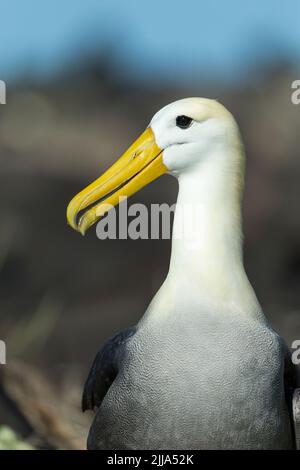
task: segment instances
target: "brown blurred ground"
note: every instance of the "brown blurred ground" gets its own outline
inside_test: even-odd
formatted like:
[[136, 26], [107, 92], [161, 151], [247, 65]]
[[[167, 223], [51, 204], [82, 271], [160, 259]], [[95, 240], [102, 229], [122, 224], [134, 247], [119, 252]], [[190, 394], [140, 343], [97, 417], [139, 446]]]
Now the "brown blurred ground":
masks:
[[[93, 229], [84, 239], [66, 226], [65, 209], [72, 196], [109, 166], [146, 126], [154, 112], [169, 102], [187, 96], [207, 96], [222, 101], [236, 116], [244, 138], [248, 157], [245, 201], [244, 205], [245, 261], [248, 274], [266, 314], [276, 330], [283, 335], [289, 345], [300, 336], [300, 224], [299, 211], [300, 189], [300, 106], [291, 105], [291, 82], [299, 77], [287, 65], [261, 72], [246, 86], [230, 90], [201, 83], [185, 88], [166, 87], [145, 90], [130, 83], [126, 84], [103, 66], [85, 68], [45, 85], [29, 83], [9, 90], [7, 105], [0, 107], [0, 176], [1, 198], [0, 265], [0, 311], [1, 315], [0, 338], [7, 342], [7, 372], [12, 364], [22, 362], [35, 370], [49, 386], [55, 388], [53, 400], [80, 420], [80, 429], [75, 447], [83, 447], [88, 420], [78, 413], [81, 387], [95, 353], [107, 337], [138, 320], [167, 273], [170, 248], [170, 241], [99, 241]], [[134, 196], [131, 200], [148, 204], [176, 201], [177, 182], [167, 175]], [[63, 441], [52, 445], [64, 447], [67, 441]]]

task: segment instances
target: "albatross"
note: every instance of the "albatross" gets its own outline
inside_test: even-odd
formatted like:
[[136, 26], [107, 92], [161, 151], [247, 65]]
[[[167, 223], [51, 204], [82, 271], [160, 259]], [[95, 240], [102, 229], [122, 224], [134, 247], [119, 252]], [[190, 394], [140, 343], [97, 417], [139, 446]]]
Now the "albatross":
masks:
[[83, 234], [106, 213], [108, 205], [117, 206], [122, 195], [128, 197], [163, 174], [168, 173], [177, 178], [179, 185], [177, 206], [198, 205], [199, 230], [190, 232], [188, 237], [174, 237], [174, 232], [180, 230], [184, 222], [176, 208], [174, 219], [171, 258], [167, 277], [138, 324], [109, 339], [96, 356], [84, 388], [82, 409], [97, 409], [88, 437], [88, 449], [291, 449], [297, 446], [293, 412], [300, 402], [295, 400], [296, 374], [288, 348], [282, 339], [269, 325], [244, 269], [242, 251], [241, 203], [243, 191], [245, 154], [238, 127], [231, 113], [218, 101], [201, 98], [186, 98], [167, 105], [155, 114], [145, 131], [107, 171], [73, 198], [67, 209], [67, 220], [72, 227]]

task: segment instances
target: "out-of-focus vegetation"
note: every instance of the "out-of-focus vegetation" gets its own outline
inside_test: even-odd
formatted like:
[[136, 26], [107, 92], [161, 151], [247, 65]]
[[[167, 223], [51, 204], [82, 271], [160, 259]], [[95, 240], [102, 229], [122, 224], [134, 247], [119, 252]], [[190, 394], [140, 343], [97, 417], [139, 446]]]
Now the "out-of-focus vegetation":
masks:
[[33, 450], [33, 447], [28, 444], [25, 442], [21, 441], [18, 437], [9, 427], [5, 426], [0, 426], [0, 450]]
[[[270, 322], [285, 338], [289, 345], [300, 336], [300, 224], [299, 211], [300, 189], [300, 107], [291, 104], [291, 82], [297, 78], [296, 72], [285, 64], [256, 74], [246, 87], [227, 89], [195, 80], [194, 85], [143, 87], [124, 81], [104, 64], [85, 66], [52, 82], [44, 83], [23, 82], [8, 91], [7, 105], [0, 107], [0, 185], [1, 189], [0, 282], [1, 337], [7, 344], [7, 366], [0, 366], [0, 424], [10, 426], [21, 439], [38, 448], [84, 448], [90, 417], [80, 413], [80, 398], [83, 382], [95, 354], [107, 337], [138, 320], [167, 273], [170, 248], [170, 241], [121, 240], [99, 241], [92, 229], [84, 239], [68, 228], [65, 219], [66, 206], [73, 195], [110, 165], [146, 126], [154, 112], [169, 102], [187, 96], [206, 96], [220, 100], [233, 112], [241, 128], [247, 151], [247, 180], [244, 206], [245, 258], [247, 271]], [[165, 176], [134, 196], [132, 200], [147, 203], [172, 203], [176, 200], [177, 184], [171, 177]], [[17, 439], [5, 429], [0, 434], [1, 445], [15, 448]]]

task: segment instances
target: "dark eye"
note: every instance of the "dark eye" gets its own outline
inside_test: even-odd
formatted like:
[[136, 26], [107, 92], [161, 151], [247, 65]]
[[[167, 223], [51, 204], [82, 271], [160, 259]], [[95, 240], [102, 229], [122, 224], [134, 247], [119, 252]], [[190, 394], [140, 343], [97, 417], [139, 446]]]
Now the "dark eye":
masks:
[[187, 129], [191, 124], [193, 120], [189, 117], [184, 115], [179, 115], [181, 116], [177, 116], [176, 121], [176, 125], [182, 129]]

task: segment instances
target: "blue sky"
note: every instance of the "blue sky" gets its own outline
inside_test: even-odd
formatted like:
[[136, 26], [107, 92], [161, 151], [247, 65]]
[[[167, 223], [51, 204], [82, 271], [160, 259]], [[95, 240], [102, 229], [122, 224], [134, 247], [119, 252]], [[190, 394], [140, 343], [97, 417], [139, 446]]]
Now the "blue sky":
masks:
[[225, 81], [247, 76], [247, 72], [258, 64], [271, 62], [282, 56], [299, 66], [300, 62], [300, 0], [254, 0], [250, 2], [235, 0], [147, 0], [0, 0], [1, 16], [0, 47], [0, 79], [8, 80], [19, 76], [26, 71], [37, 77], [51, 77], [64, 68], [89, 54], [109, 48], [114, 51], [115, 68], [120, 67], [128, 75], [138, 80], [191, 80], [196, 76], [210, 77]]

